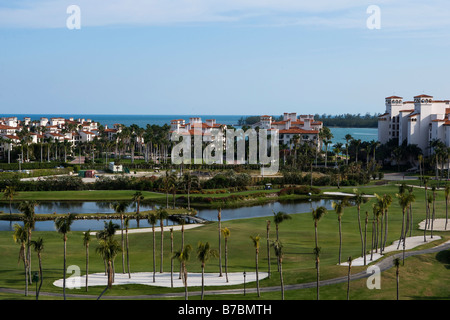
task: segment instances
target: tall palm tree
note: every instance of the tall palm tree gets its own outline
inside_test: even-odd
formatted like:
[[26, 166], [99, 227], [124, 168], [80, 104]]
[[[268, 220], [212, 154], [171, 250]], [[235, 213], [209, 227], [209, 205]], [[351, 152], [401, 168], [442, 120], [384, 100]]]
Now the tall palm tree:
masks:
[[349, 142], [354, 139], [353, 138], [350, 134], [346, 134], [345, 136], [346, 144], [345, 143], [346, 149], [346, 165], [348, 165], [349, 153], [348, 154], [349, 146]]
[[91, 239], [91, 231], [90, 229], [86, 231], [83, 236], [83, 244], [86, 249], [86, 289], [86, 293], [88, 290], [88, 284], [89, 266], [89, 247]]
[[117, 240], [112, 237], [100, 240], [99, 245], [96, 250], [102, 257], [107, 263], [107, 288], [111, 290], [114, 279], [114, 269], [113, 267], [114, 261], [117, 255], [121, 250], [121, 246]]
[[126, 234], [126, 240], [125, 238], [126, 246], [126, 254], [127, 266], [127, 270], [129, 278], [131, 278], [130, 264], [129, 251], [129, 241], [128, 237], [129, 221], [130, 220], [129, 216], [127, 216], [124, 221], [124, 223]]
[[175, 171], [172, 171], [169, 176], [168, 179], [168, 187], [171, 192], [172, 192], [173, 198], [173, 209], [175, 209], [176, 196], [176, 192], [178, 187], [179, 181], [177, 174]]
[[120, 225], [121, 231], [121, 243], [122, 261], [122, 273], [125, 273], [125, 265], [124, 246], [124, 214], [127, 207], [126, 203], [122, 201], [120, 202], [116, 202], [112, 204], [112, 208], [115, 212], [120, 214], [121, 226]]
[[140, 211], [140, 202], [144, 200], [144, 197], [141, 191], [136, 191], [133, 195], [132, 201], [136, 202], [136, 214], [139, 215]]
[[209, 242], [206, 242], [205, 244], [200, 241], [198, 244], [197, 255], [198, 260], [201, 262], [202, 274], [202, 283], [201, 298], [203, 301], [204, 297], [204, 277], [205, 265], [208, 260], [212, 257], [217, 257], [219, 252], [215, 251], [217, 250], [211, 249]]
[[351, 276], [351, 272], [352, 258], [350, 255], [348, 258], [348, 265], [349, 265], [348, 269], [348, 273], [347, 290], [347, 300], [349, 300], [350, 283]]
[[[268, 269], [268, 276], [270, 279], [271, 273], [271, 267], [270, 250], [270, 226], [271, 222], [272, 221], [268, 220], [266, 222], [266, 229], [267, 247], [267, 251]], [[227, 281], [228, 283], [228, 280]]]
[[3, 198], [8, 200], [9, 202], [9, 207], [10, 215], [12, 215], [12, 202], [15, 196], [18, 195], [18, 192], [16, 192], [15, 186], [9, 185], [2, 190], [3, 194]]
[[272, 242], [272, 247], [274, 248], [275, 254], [278, 260], [278, 264], [280, 268], [279, 275], [280, 273], [280, 277], [281, 295], [283, 301], [284, 299], [284, 288], [283, 273], [282, 269], [283, 255], [283, 250], [282, 252], [283, 247], [282, 243], [278, 240]]
[[173, 258], [177, 258], [180, 262], [182, 266], [182, 277], [185, 288], [185, 300], [188, 300], [188, 291], [187, 280], [188, 276], [187, 267], [187, 262], [188, 262], [190, 258], [190, 254], [192, 250], [192, 246], [189, 244], [187, 244], [183, 246], [183, 248], [178, 251], [174, 254]]
[[221, 241], [221, 208], [219, 208], [218, 211], [218, 217], [217, 215], [218, 221], [218, 238], [219, 256], [219, 277], [221, 277], [223, 276], [222, 271], [222, 255], [221, 246], [222, 248]]
[[171, 266], [170, 270], [171, 276], [171, 288], [173, 288], [173, 258], [174, 250], [173, 252], [174, 246], [174, 239], [173, 228], [170, 228], [170, 232], [171, 246]]
[[283, 221], [291, 219], [292, 217], [288, 214], [284, 212], [280, 211], [281, 212], [276, 212], [278, 213], [273, 212], [274, 216], [274, 221], [276, 228], [276, 240], [279, 241], [279, 226]]
[[400, 260], [399, 258], [395, 258], [393, 261], [394, 265], [396, 268], [396, 282], [397, 286], [396, 295], [397, 300], [399, 300], [399, 276]]
[[27, 257], [25, 251], [26, 244], [28, 236], [27, 233], [26, 229], [18, 224], [14, 224], [14, 231], [13, 236], [14, 242], [20, 244], [19, 258], [18, 262], [22, 259], [24, 265], [25, 273], [25, 296], [28, 296], [28, 264]]
[[401, 240], [402, 242], [403, 240], [403, 260], [404, 262], [404, 257], [406, 241], [406, 237], [405, 218], [405, 212], [409, 206], [411, 202], [415, 199], [413, 194], [408, 193], [404, 193], [402, 194], [396, 194], [399, 200], [399, 205], [401, 206], [402, 210], [402, 226], [401, 233], [397, 249], [399, 248]]
[[338, 217], [339, 227], [339, 264], [341, 264], [341, 260], [342, 242], [342, 223], [341, 223], [343, 212], [344, 214], [344, 209], [348, 204], [346, 200], [341, 200], [332, 203], [332, 207], [333, 207]]
[[258, 235], [256, 236], [250, 236], [251, 239], [253, 243], [253, 245], [255, 249], [255, 255], [256, 273], [257, 292], [258, 297], [260, 297], [259, 279], [258, 268], [258, 260], [260, 244], [260, 236]]
[[448, 218], [448, 205], [450, 193], [450, 185], [446, 185], [445, 188], [445, 195], [446, 211], [446, 217], [445, 230], [447, 230]]
[[364, 234], [364, 242], [363, 251], [363, 255], [364, 267], [367, 263], [366, 256], [366, 252], [367, 236], [367, 232], [368, 216], [368, 212], [366, 211], [365, 223]]
[[228, 240], [230, 236], [230, 231], [227, 227], [223, 227], [221, 231], [225, 241], [225, 270], [226, 280], [227, 284], [229, 282], [228, 275]]
[[29, 278], [30, 284], [32, 280], [31, 273], [31, 252], [30, 248], [32, 239], [32, 231], [35, 227], [35, 207], [38, 203], [35, 201], [24, 201], [19, 204], [19, 209], [24, 215], [24, 226], [26, 229], [28, 234], [27, 241], [27, 256], [28, 266]]
[[156, 264], [156, 257], [155, 259], [156, 251], [155, 232], [155, 225], [157, 221], [157, 217], [156, 213], [150, 213], [147, 218], [150, 225], [151, 223], [152, 227], [152, 232], [153, 242], [152, 240], [153, 248], [152, 252], [153, 254], [153, 282], [155, 282]]
[[315, 256], [316, 272], [316, 284], [317, 300], [319, 300], [319, 287], [320, 271], [320, 253], [321, 249], [320, 248], [316, 246], [313, 251], [313, 252]]
[[315, 247], [318, 247], [318, 222], [324, 217], [327, 212], [327, 210], [325, 207], [321, 206], [317, 208], [312, 210], [312, 216], [314, 221], [315, 233]]
[[56, 218], [55, 221], [55, 227], [58, 233], [62, 234], [63, 235], [64, 247], [64, 254], [63, 275], [63, 292], [64, 300], [66, 300], [65, 287], [66, 289], [66, 264], [67, 234], [70, 232], [71, 226], [74, 220], [76, 215], [72, 213], [69, 213], [68, 215]]
[[357, 189], [353, 189], [354, 197], [352, 197], [352, 201], [353, 200], [357, 207], [358, 224], [359, 228], [361, 243], [361, 247], [362, 253], [361, 251], [361, 256], [365, 255], [364, 254], [363, 246], [364, 246], [363, 240], [363, 236], [361, 224], [360, 212], [361, 204], [367, 202], [367, 198], [363, 196], [365, 194]]
[[157, 212], [157, 218], [158, 218], [160, 222], [161, 234], [161, 239], [160, 243], [161, 247], [160, 252], [160, 273], [163, 273], [163, 250], [164, 230], [164, 219], [167, 219], [168, 215], [168, 212], [164, 209], [158, 209]]
[[41, 254], [44, 248], [44, 243], [43, 239], [39, 237], [39, 238], [31, 242], [32, 246], [33, 246], [34, 250], [37, 254], [39, 263], [39, 273], [40, 283], [36, 293], [36, 299], [37, 301], [39, 297], [39, 293], [41, 289], [43, 281], [43, 275], [42, 262], [42, 258]]
[[186, 172], [184, 175], [183, 182], [187, 189], [188, 211], [189, 209], [190, 211], [190, 191], [193, 186], [199, 186], [200, 183], [198, 178], [196, 175], [192, 175], [190, 172]]

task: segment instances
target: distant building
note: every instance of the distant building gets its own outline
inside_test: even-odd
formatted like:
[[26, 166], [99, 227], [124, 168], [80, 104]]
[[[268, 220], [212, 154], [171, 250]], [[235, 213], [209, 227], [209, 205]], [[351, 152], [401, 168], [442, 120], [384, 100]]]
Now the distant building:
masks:
[[433, 151], [429, 148], [431, 140], [440, 139], [448, 148], [450, 145], [450, 100], [434, 100], [432, 96], [423, 94], [415, 96], [413, 101], [403, 101], [403, 98], [398, 96], [385, 97], [385, 113], [379, 116], [378, 121], [378, 140], [383, 144], [392, 139], [397, 139], [400, 146], [405, 140], [408, 145], [415, 144], [420, 147], [424, 155], [429, 155]]

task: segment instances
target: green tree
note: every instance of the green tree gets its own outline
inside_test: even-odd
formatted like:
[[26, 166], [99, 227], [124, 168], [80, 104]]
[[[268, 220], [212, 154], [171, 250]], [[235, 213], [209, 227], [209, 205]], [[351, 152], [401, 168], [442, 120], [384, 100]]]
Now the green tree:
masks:
[[88, 285], [89, 267], [89, 247], [91, 239], [91, 231], [90, 229], [83, 233], [83, 244], [86, 250], [86, 289], [86, 293], [88, 290]]
[[3, 194], [3, 198], [8, 200], [9, 201], [9, 205], [10, 217], [12, 214], [12, 202], [15, 196], [18, 195], [18, 191], [17, 193], [16, 190], [14, 186], [8, 185], [2, 190]]
[[221, 231], [225, 241], [225, 270], [226, 280], [227, 284], [229, 282], [228, 275], [228, 240], [230, 236], [230, 230], [226, 227], [225, 227], [221, 229]]
[[66, 300], [66, 296], [65, 292], [66, 286], [66, 258], [67, 240], [67, 236], [71, 229], [71, 226], [74, 220], [76, 215], [72, 213], [69, 213], [68, 215], [61, 217], [56, 218], [55, 221], [55, 227], [58, 233], [62, 234], [63, 236], [64, 248], [64, 253], [63, 274], [63, 292], [64, 300]]
[[14, 242], [20, 244], [19, 258], [18, 263], [22, 259], [24, 265], [25, 273], [25, 296], [28, 296], [28, 264], [27, 257], [25, 251], [26, 243], [28, 238], [26, 229], [18, 224], [14, 224], [14, 231], [13, 236]]
[[35, 240], [32, 241], [31, 244], [33, 246], [34, 250], [37, 254], [39, 263], [39, 273], [40, 283], [36, 293], [36, 300], [38, 300], [40, 291], [42, 286], [43, 280], [42, 258], [42, 252], [44, 249], [44, 243], [43, 239], [39, 237]]
[[282, 267], [283, 257], [283, 247], [282, 243], [278, 240], [272, 242], [272, 247], [274, 248], [275, 254], [278, 260], [279, 270], [280, 279], [281, 295], [282, 300], [284, 300], [285, 295], [284, 294], [284, 288], [283, 271]]
[[188, 276], [187, 267], [187, 262], [189, 261], [191, 252], [192, 250], [192, 246], [188, 244], [186, 244], [183, 248], [178, 251], [176, 251], [173, 257], [179, 260], [181, 264], [182, 268], [182, 278], [185, 288], [185, 300], [188, 300], [188, 291], [187, 280]]
[[341, 201], [336, 201], [332, 203], [332, 206], [336, 213], [338, 217], [339, 227], [339, 264], [341, 264], [341, 260], [342, 242], [342, 216], [344, 212], [344, 209], [347, 205], [348, 207], [348, 202], [345, 200], [339, 200]]
[[155, 232], [155, 225], [157, 221], [157, 217], [156, 213], [150, 213], [147, 218], [150, 225], [151, 223], [152, 227], [152, 236], [153, 240], [152, 242], [153, 248], [152, 252], [153, 260], [153, 282], [155, 282], [156, 264], [156, 256], [155, 258], [156, 252]]
[[219, 252], [215, 251], [217, 250], [211, 249], [209, 242], [203, 243], [201, 241], [198, 243], [197, 256], [198, 260], [201, 262], [202, 274], [202, 283], [201, 298], [203, 301], [204, 297], [204, 279], [205, 265], [208, 260], [212, 257], [217, 257]]
[[127, 207], [126, 203], [122, 201], [118, 202], [116, 202], [112, 204], [112, 208], [116, 213], [120, 214], [120, 219], [121, 223], [120, 227], [121, 231], [121, 243], [122, 263], [122, 273], [125, 273], [125, 265], [124, 246], [124, 214]]
[[258, 235], [256, 236], [250, 236], [251, 239], [253, 243], [253, 245], [255, 249], [255, 259], [256, 271], [256, 275], [257, 293], [258, 297], [260, 297], [259, 279], [258, 266], [258, 260], [260, 245], [260, 236]]
[[314, 209], [312, 211], [312, 215], [314, 223], [315, 233], [315, 247], [318, 247], [318, 222], [326, 215], [327, 211], [327, 210], [325, 207], [321, 206]]
[[396, 299], [399, 300], [399, 276], [400, 260], [399, 258], [395, 258], [393, 261], [394, 265], [396, 268], [396, 289], [397, 287], [396, 294]]
[[160, 243], [161, 247], [160, 252], [160, 273], [163, 273], [163, 251], [164, 231], [164, 219], [167, 219], [168, 217], [168, 213], [166, 210], [162, 209], [158, 209], [156, 215], [157, 213], [157, 218], [158, 218], [160, 222], [161, 234], [161, 239]]
[[316, 246], [313, 251], [315, 257], [316, 271], [316, 292], [317, 300], [320, 300], [319, 290], [320, 284], [319, 286], [320, 274], [320, 254], [321, 250], [320, 248]]
[[144, 199], [144, 197], [141, 191], [136, 191], [133, 195], [132, 199], [135, 203], [136, 201], [136, 214], [138, 215], [140, 212], [140, 204]]

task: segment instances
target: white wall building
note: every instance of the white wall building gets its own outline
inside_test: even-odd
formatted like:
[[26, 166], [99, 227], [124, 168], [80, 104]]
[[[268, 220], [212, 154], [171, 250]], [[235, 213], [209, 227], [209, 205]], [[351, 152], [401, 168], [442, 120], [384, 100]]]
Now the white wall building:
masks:
[[385, 98], [386, 109], [384, 114], [380, 115], [378, 119], [378, 140], [383, 144], [392, 139], [398, 139], [399, 146], [406, 140], [407, 144], [415, 144], [422, 149], [423, 155], [429, 155], [431, 151], [429, 147], [432, 140], [439, 139], [449, 147], [450, 145], [450, 100], [434, 100], [432, 96], [423, 94], [414, 97], [414, 101], [403, 101], [403, 98], [398, 96], [392, 96]]

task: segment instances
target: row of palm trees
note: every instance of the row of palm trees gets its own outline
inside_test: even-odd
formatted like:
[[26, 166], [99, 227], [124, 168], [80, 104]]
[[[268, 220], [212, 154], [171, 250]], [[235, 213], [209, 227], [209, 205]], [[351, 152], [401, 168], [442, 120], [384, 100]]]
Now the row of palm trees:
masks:
[[[114, 235], [119, 226], [112, 223], [106, 224], [104, 230], [96, 234], [99, 244], [97, 251], [104, 260], [105, 268], [105, 273], [108, 277], [108, 289], [113, 285], [115, 272], [114, 261], [118, 253], [126, 251], [127, 271], [131, 278], [128, 239], [128, 218], [122, 223], [125, 206], [121, 203], [116, 203], [113, 207], [116, 212], [121, 214], [122, 244], [115, 240]], [[20, 204], [20, 209], [24, 214], [24, 226], [14, 225], [14, 240], [21, 245], [19, 256], [23, 262], [25, 270], [25, 294], [28, 295], [28, 285], [31, 280], [31, 246], [38, 253], [40, 270], [41, 287], [43, 279], [40, 254], [45, 246], [41, 238], [32, 241], [32, 231], [34, 227], [34, 212], [35, 202], [25, 201]], [[373, 210], [372, 228], [371, 261], [374, 251], [382, 254], [386, 245], [388, 230], [388, 212], [393, 200], [391, 196], [386, 194], [382, 196], [376, 194], [376, 199], [372, 206]], [[333, 201], [333, 208], [337, 215], [339, 226], [339, 246], [338, 263], [341, 264], [342, 241], [342, 219], [345, 208], [353, 201], [357, 208], [359, 229], [361, 238], [361, 252], [366, 266], [366, 257], [368, 222], [368, 212], [366, 211], [364, 231], [361, 225], [360, 206], [368, 200], [363, 193], [354, 188], [354, 196], [347, 200]], [[398, 247], [403, 242], [403, 262], [408, 231], [411, 235], [413, 223], [412, 203], [416, 200], [412, 188], [401, 185], [396, 196], [402, 209], [402, 225]], [[283, 245], [280, 239], [279, 226], [282, 222], [291, 219], [291, 216], [283, 212], [274, 213], [274, 221], [276, 228], [276, 240], [269, 241], [270, 222], [268, 219], [266, 228], [268, 249], [267, 254], [269, 278], [271, 274], [270, 266], [271, 260], [269, 247], [274, 249], [277, 261], [282, 296], [284, 300], [284, 284], [282, 271], [283, 253]], [[181, 249], [174, 253], [173, 246], [173, 229], [171, 229], [171, 260], [178, 259], [180, 263], [180, 276], [185, 286], [185, 296], [188, 297], [187, 284], [187, 266], [193, 246], [184, 243], [184, 220], [180, 220], [182, 237]], [[153, 213], [149, 214], [147, 218], [153, 229], [153, 279], [155, 283], [156, 264], [155, 249], [155, 225], [159, 219], [161, 228], [160, 273], [163, 273], [163, 261], [164, 221], [167, 217], [167, 210], [159, 209]], [[317, 299], [319, 299], [320, 255], [321, 251], [318, 238], [318, 223], [327, 214], [327, 210], [324, 206], [312, 210], [315, 233], [315, 245], [314, 250], [317, 278]], [[213, 257], [219, 257], [220, 276], [222, 276], [222, 270], [221, 253], [211, 248], [210, 244], [199, 242], [197, 250], [197, 256], [202, 266], [202, 300], [204, 296], [204, 270], [206, 262]], [[64, 252], [63, 293], [65, 299], [66, 257], [67, 236], [70, 231], [70, 227], [75, 217], [74, 213], [55, 219], [56, 230], [63, 235]], [[432, 224], [435, 217], [434, 205], [436, 197], [436, 189], [432, 187], [432, 194], [427, 194], [427, 181], [425, 180], [425, 196], [427, 200], [426, 221]], [[221, 227], [221, 210], [218, 214], [219, 228], [219, 248], [221, 248], [221, 237], [225, 237], [225, 274], [228, 283], [228, 240], [230, 236], [230, 229]], [[255, 252], [256, 282], [257, 295], [260, 296], [259, 279], [259, 265], [260, 235], [250, 236]], [[86, 248], [86, 291], [88, 286], [89, 253], [90, 231], [84, 233], [83, 243]], [[143, 200], [142, 193], [136, 192], [134, 198], [137, 202]], [[445, 191], [446, 203], [450, 194], [450, 186]], [[124, 246], [123, 235], [124, 225], [126, 234], [126, 250]], [[124, 261], [126, 261], [122, 253], [122, 269], [125, 274]], [[171, 275], [173, 287], [173, 262], [171, 261]], [[431, 227], [431, 237], [433, 233], [433, 227]], [[424, 242], [426, 231], [425, 227], [424, 236]]]

